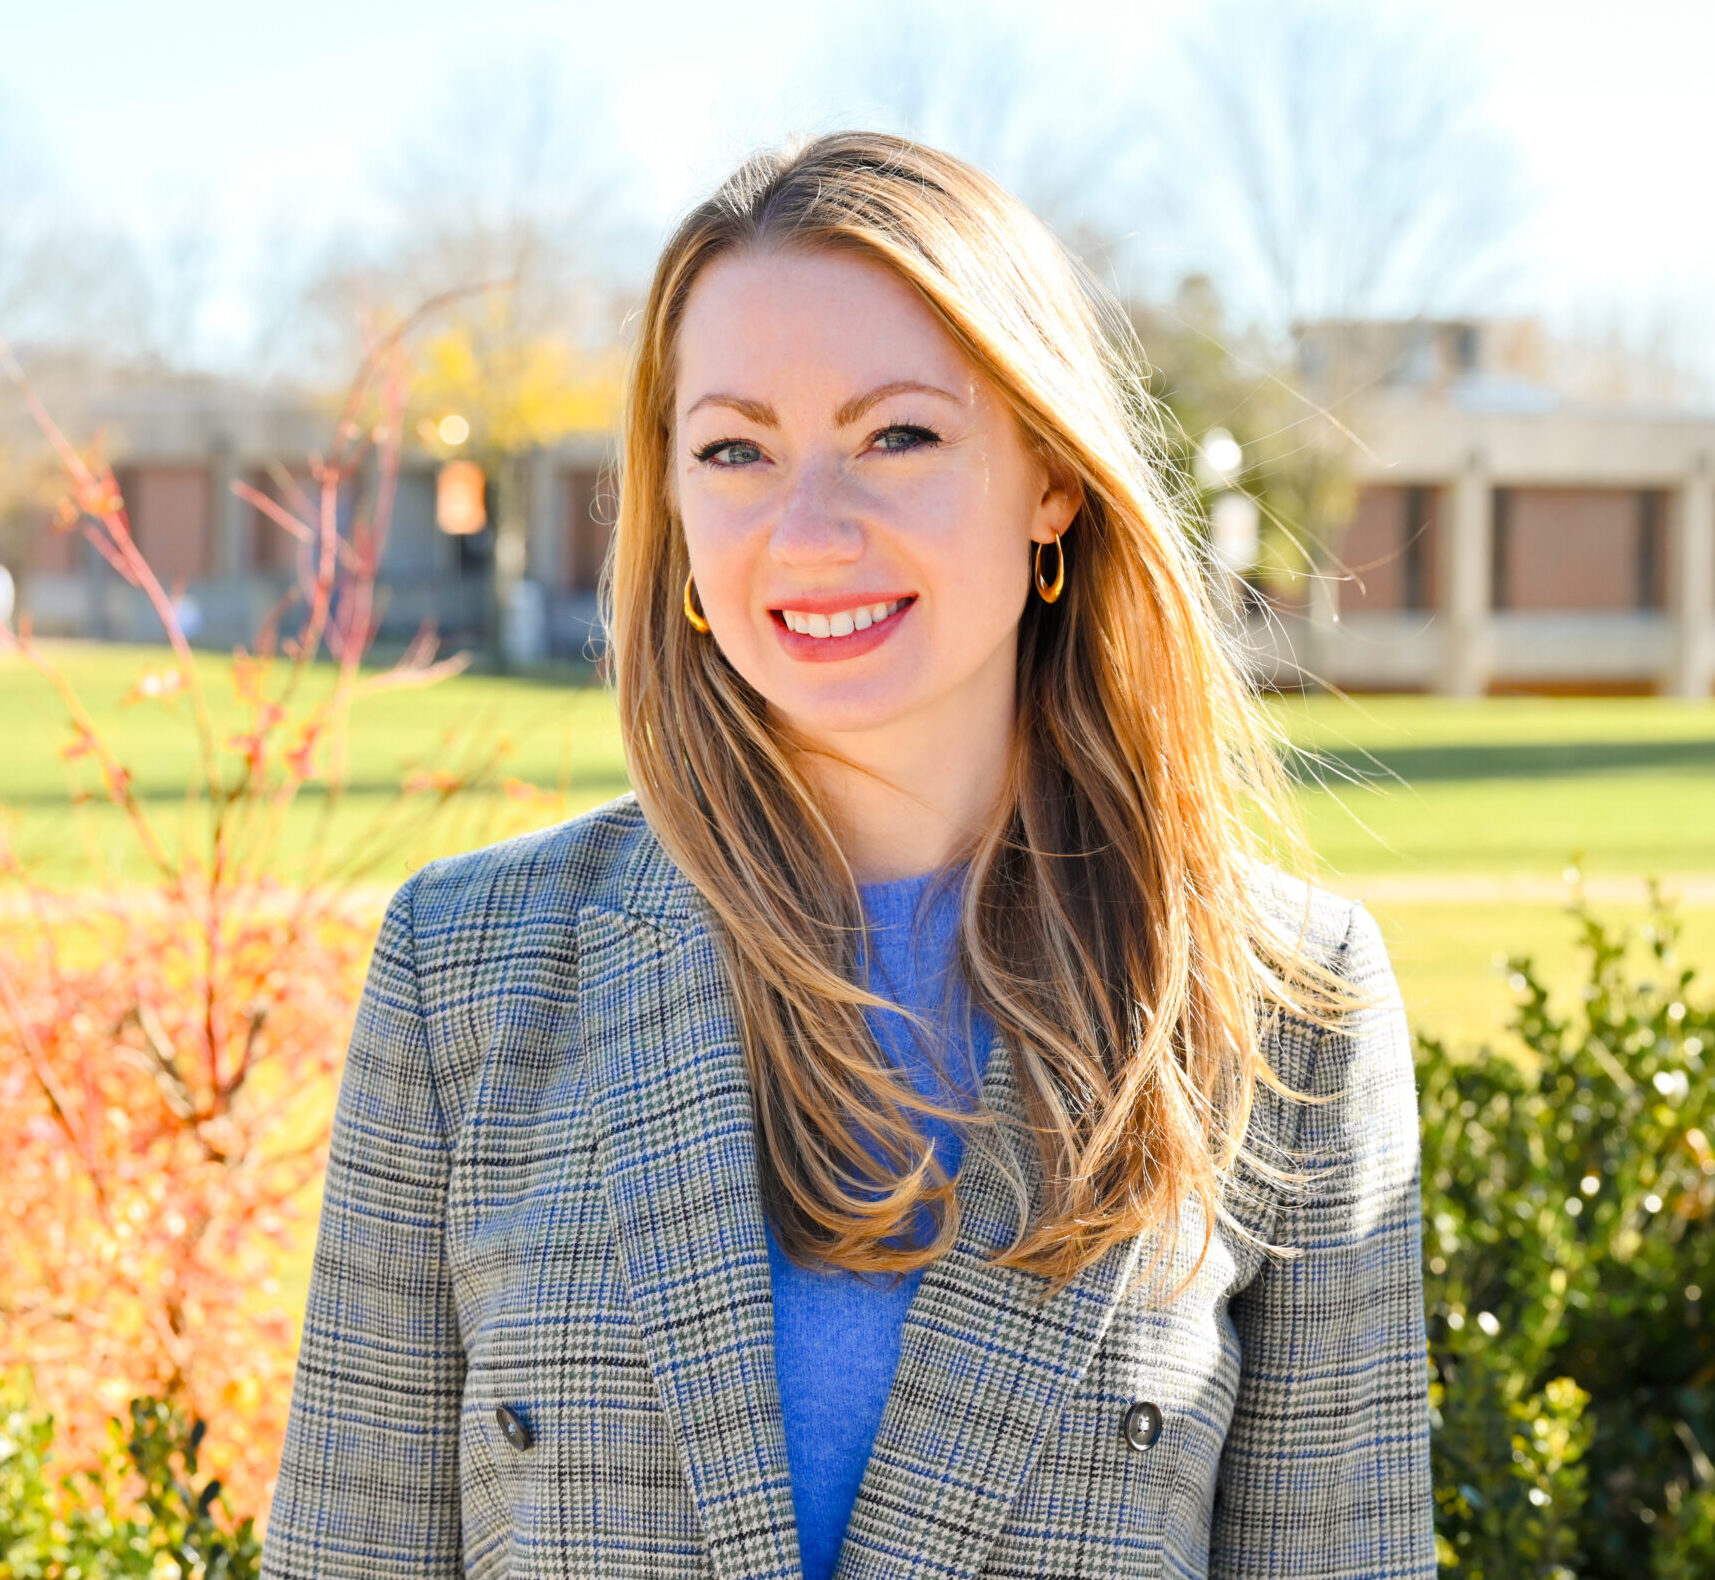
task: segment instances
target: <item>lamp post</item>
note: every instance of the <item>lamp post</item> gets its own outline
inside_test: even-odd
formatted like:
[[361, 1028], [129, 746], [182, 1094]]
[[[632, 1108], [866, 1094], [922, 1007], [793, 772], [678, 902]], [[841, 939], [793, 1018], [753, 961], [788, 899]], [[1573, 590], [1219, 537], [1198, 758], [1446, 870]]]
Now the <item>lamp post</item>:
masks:
[[460, 538], [473, 536], [491, 525], [487, 501], [494, 501], [488, 581], [483, 624], [494, 661], [506, 670], [540, 663], [547, 651], [547, 612], [542, 586], [526, 577], [529, 558], [528, 525], [525, 510], [525, 469], [523, 456], [478, 437], [477, 446], [484, 462], [454, 455], [472, 438], [471, 422], [455, 411], [435, 420], [426, 417], [417, 427], [420, 437], [444, 456], [436, 481], [436, 521], [443, 533]]
[[1209, 430], [1196, 449], [1193, 472], [1200, 487], [1208, 497], [1208, 512], [1214, 558], [1228, 574], [1220, 579], [1227, 602], [1235, 617], [1242, 617], [1244, 578], [1258, 561], [1260, 512], [1254, 497], [1234, 486], [1244, 467], [1243, 449], [1229, 431], [1219, 427]]
[[[448, 536], [461, 537], [477, 534], [486, 525], [485, 476], [481, 466], [473, 460], [450, 455], [442, 461], [436, 475], [436, 524]], [[470, 437], [469, 421], [459, 413], [449, 413], [437, 422], [426, 418], [418, 425], [419, 434], [427, 442], [436, 442], [448, 452], [456, 452]]]
[[[466, 572], [482, 567], [484, 556], [473, 541], [489, 526], [489, 476], [481, 461], [460, 452], [471, 438], [471, 424], [465, 416], [455, 411], [436, 418], [424, 417], [416, 427], [423, 444], [441, 455], [435, 478], [435, 519], [437, 527], [457, 544], [457, 575], [431, 595], [442, 620], [451, 619], [459, 629], [472, 621], [484, 633], [484, 641], [492, 640], [492, 591], [485, 585], [473, 609]], [[448, 597], [456, 599], [456, 609], [447, 606]]]

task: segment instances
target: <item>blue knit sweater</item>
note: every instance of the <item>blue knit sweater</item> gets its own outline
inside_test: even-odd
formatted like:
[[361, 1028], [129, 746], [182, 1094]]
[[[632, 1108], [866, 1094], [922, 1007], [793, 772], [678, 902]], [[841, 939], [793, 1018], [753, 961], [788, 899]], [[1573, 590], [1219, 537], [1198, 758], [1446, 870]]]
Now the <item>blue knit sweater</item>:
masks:
[[[771, 1232], [769, 1241], [774, 1313], [774, 1356], [784, 1419], [804, 1580], [825, 1580], [832, 1575], [898, 1361], [902, 1325], [922, 1273], [894, 1278], [802, 1269], [787, 1259]], [[975, 1102], [993, 1032], [986, 1016], [971, 1014], [954, 966], [959, 900], [957, 885], [935, 885], [936, 873], [861, 887], [871, 940], [870, 957], [859, 965], [871, 988], [923, 1017], [940, 1034], [925, 1048], [897, 1012], [869, 1010], [866, 1015], [884, 1051], [926, 1096]], [[950, 1175], [958, 1171], [963, 1139], [948, 1122], [924, 1116], [918, 1120]], [[936, 1055], [935, 1040], [949, 1052]]]

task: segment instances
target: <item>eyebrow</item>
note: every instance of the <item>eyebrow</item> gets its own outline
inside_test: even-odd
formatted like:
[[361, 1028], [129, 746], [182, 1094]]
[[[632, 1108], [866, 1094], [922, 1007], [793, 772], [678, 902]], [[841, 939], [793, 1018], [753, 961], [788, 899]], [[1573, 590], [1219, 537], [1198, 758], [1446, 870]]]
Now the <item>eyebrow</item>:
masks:
[[865, 394], [854, 398], [837, 409], [834, 415], [835, 426], [843, 427], [856, 421], [875, 404], [892, 395], [904, 393], [918, 393], [934, 395], [957, 404], [963, 404], [959, 397], [939, 387], [913, 380], [898, 380], [879, 386]]
[[[855, 422], [880, 401], [892, 395], [904, 393], [928, 394], [962, 405], [960, 397], [940, 387], [914, 380], [897, 380], [883, 384], [842, 404], [833, 414], [836, 427], [843, 427]], [[705, 406], [719, 406], [731, 409], [762, 426], [779, 427], [778, 415], [771, 405], [726, 392], [717, 391], [702, 396], [686, 411], [687, 418]]]
[[699, 398], [686, 412], [687, 418], [705, 406], [720, 406], [729, 408], [762, 426], [778, 427], [778, 417], [771, 405], [750, 400], [737, 395], [723, 392], [712, 392]]

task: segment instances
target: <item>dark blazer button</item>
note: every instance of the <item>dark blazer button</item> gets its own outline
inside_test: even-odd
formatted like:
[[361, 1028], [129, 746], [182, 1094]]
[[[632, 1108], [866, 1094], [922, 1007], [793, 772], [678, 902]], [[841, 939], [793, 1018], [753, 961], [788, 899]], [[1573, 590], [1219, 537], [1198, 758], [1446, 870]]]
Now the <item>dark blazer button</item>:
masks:
[[530, 1449], [533, 1444], [533, 1436], [529, 1428], [521, 1418], [505, 1405], [498, 1405], [495, 1411], [495, 1418], [507, 1440], [513, 1447], [521, 1451]]
[[1147, 1450], [1155, 1443], [1161, 1431], [1163, 1423], [1162, 1413], [1158, 1406], [1149, 1401], [1136, 1401], [1130, 1405], [1125, 1414], [1122, 1429], [1124, 1438], [1130, 1447], [1139, 1451]]

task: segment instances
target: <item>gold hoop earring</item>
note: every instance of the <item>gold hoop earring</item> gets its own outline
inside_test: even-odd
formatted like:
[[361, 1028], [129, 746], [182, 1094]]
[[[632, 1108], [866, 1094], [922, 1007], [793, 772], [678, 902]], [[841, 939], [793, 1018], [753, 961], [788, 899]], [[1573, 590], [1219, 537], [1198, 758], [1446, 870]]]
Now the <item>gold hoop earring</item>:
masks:
[[710, 625], [704, 616], [697, 610], [693, 601], [693, 574], [687, 577], [683, 599], [683, 608], [686, 619], [698, 633], [707, 634], [710, 630]]
[[1042, 543], [1037, 543], [1034, 559], [1034, 577], [1036, 589], [1045, 603], [1053, 603], [1060, 597], [1063, 590], [1065, 577], [1065, 556], [1060, 534], [1056, 533], [1053, 541], [1056, 552], [1056, 570], [1052, 582], [1045, 581], [1042, 570], [1042, 552], [1046, 545]]

